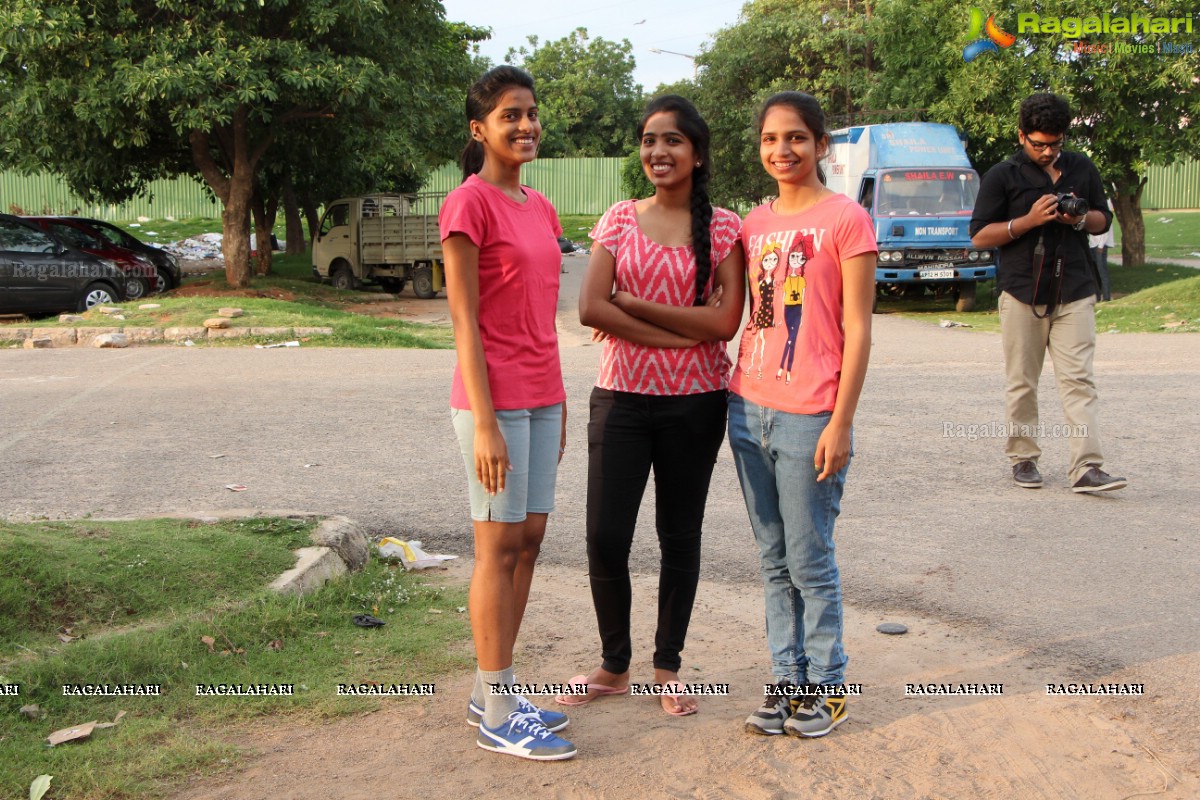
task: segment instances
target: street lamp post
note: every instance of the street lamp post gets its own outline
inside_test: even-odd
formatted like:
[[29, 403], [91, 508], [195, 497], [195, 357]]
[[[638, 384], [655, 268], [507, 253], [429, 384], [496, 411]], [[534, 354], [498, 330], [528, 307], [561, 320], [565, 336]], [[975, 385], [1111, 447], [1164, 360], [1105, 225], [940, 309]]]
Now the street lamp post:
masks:
[[668, 50], [651, 47], [649, 51], [656, 54], [667, 54], [679, 56], [691, 60], [693, 64], [693, 76], [694, 78], [698, 77], [698, 66], [696, 62], [696, 56], [689, 54]]

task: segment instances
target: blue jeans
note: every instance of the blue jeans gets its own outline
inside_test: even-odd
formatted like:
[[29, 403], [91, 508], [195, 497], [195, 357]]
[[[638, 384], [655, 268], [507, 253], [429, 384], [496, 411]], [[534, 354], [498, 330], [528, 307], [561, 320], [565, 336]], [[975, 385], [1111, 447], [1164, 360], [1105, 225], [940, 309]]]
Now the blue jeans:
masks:
[[849, 465], [818, 484], [813, 463], [818, 441], [832, 414], [802, 415], [762, 407], [737, 395], [729, 396], [729, 439], [753, 532], [759, 546], [765, 593], [767, 643], [771, 654], [773, 676], [797, 684], [842, 684], [847, 661], [842, 642], [843, 626], [840, 577], [835, 559], [833, 533]]

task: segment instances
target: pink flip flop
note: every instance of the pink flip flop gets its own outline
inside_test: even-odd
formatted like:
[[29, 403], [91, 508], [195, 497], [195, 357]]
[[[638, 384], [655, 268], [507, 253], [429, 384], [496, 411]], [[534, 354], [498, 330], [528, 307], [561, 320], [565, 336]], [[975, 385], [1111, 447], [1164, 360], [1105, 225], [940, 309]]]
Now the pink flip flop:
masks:
[[[681, 694], [682, 685], [678, 682], [671, 681], [663, 684], [663, 688], [662, 697], [670, 697], [677, 702]], [[694, 708], [678, 710], [671, 710], [663, 706], [663, 710], [669, 715], [679, 717], [688, 716], [697, 713], [698, 708]], [[674, 689], [674, 692], [668, 691], [668, 689]]]
[[581, 674], [570, 679], [567, 683], [572, 686], [587, 684], [588, 695], [568, 695], [560, 694], [555, 697], [555, 702], [564, 706], [580, 706], [586, 704], [599, 697], [627, 694], [628, 686], [618, 688], [596, 683], [589, 683], [587, 675]]

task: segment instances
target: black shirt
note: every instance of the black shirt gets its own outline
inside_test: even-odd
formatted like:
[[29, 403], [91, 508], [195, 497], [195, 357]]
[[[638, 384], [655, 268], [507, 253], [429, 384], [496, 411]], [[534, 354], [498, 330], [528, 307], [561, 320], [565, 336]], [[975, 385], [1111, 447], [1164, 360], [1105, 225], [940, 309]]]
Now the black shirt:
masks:
[[[1050, 303], [1054, 257], [1061, 245], [1064, 262], [1062, 286], [1057, 302], [1065, 304], [1098, 292], [1099, 288], [1088, 254], [1087, 234], [1052, 220], [1001, 246], [997, 269], [997, 287], [1029, 306]], [[1058, 181], [1052, 183], [1050, 176], [1029, 158], [1023, 148], [1007, 160], [991, 168], [983, 178], [969, 228], [972, 237], [988, 224], [1008, 221], [1026, 215], [1038, 198], [1048, 193], [1072, 193], [1087, 200], [1091, 209], [1101, 211], [1106, 217], [1105, 232], [1111, 225], [1111, 219], [1098, 170], [1086, 156], [1073, 152], [1062, 152], [1054, 166], [1061, 172]], [[1036, 244], [1044, 233], [1044, 257], [1039, 280], [1038, 265], [1033, 263]]]

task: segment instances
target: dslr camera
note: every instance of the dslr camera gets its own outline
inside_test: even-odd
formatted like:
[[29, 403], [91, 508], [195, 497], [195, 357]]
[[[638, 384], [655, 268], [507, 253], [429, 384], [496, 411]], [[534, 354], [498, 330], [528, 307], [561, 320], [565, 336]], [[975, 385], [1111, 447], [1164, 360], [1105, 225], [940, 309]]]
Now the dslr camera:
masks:
[[1080, 216], [1085, 215], [1089, 212], [1090, 207], [1086, 199], [1078, 197], [1073, 194], [1063, 193], [1056, 196], [1057, 211], [1066, 216]]

